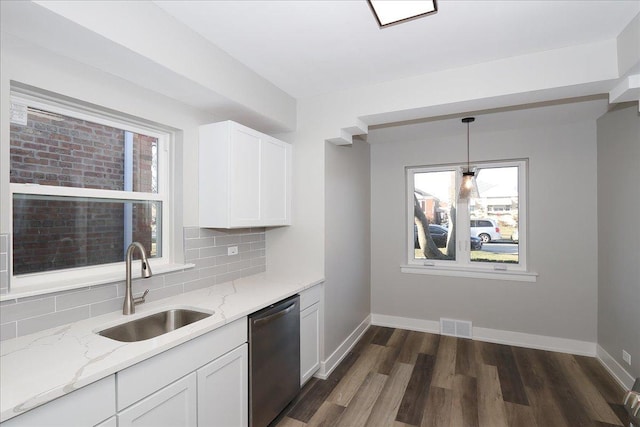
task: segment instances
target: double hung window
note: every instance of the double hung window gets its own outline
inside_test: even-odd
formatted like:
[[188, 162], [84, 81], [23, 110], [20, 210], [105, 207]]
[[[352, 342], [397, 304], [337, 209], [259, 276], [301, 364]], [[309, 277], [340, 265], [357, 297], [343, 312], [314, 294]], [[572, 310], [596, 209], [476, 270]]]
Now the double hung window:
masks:
[[47, 281], [55, 282], [90, 275], [104, 275], [123, 270], [122, 264], [127, 246], [134, 241], [142, 243], [148, 254], [158, 264], [165, 264], [169, 257], [168, 225], [169, 221], [169, 134], [118, 116], [16, 93], [11, 99], [10, 150], [10, 185], [12, 261], [12, 291]]
[[472, 166], [475, 171], [478, 190], [477, 196], [464, 200], [457, 199], [464, 165], [449, 165], [422, 167], [410, 167], [406, 169], [407, 186], [407, 265], [402, 270], [408, 272], [423, 272], [418, 267], [424, 270], [470, 272], [526, 272], [526, 170], [527, 162], [523, 160], [478, 163]]

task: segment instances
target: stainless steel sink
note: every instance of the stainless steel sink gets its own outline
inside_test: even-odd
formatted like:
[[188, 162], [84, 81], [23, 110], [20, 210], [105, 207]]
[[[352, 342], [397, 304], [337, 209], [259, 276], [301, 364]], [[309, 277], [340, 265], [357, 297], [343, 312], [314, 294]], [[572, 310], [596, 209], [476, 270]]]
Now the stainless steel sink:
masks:
[[99, 335], [115, 340], [123, 342], [135, 342], [153, 338], [211, 316], [213, 314], [187, 309], [171, 309], [115, 326], [103, 330], [98, 332]]

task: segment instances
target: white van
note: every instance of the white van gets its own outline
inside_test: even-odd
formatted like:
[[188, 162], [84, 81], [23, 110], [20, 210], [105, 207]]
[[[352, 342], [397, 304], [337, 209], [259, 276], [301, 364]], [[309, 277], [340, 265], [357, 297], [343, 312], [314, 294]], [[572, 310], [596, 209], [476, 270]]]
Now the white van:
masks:
[[496, 221], [492, 219], [470, 219], [470, 233], [472, 237], [478, 237], [485, 243], [492, 241], [492, 240], [501, 239], [500, 230], [498, 226]]

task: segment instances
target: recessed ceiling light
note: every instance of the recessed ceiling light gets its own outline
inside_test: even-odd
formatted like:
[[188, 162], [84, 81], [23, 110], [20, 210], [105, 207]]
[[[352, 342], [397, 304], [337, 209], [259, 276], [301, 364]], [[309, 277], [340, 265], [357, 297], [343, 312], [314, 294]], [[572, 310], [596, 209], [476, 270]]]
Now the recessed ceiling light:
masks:
[[369, 3], [381, 27], [423, 16], [429, 15], [437, 12], [437, 5], [436, 0], [368, 0]]

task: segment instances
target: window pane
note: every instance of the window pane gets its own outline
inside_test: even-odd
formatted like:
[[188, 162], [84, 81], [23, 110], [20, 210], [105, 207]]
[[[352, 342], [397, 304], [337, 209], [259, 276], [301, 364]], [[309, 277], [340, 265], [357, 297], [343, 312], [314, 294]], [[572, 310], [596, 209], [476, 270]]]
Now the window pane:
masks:
[[126, 248], [131, 241], [138, 241], [145, 247], [148, 257], [161, 257], [161, 222], [162, 202], [134, 201], [14, 194], [13, 201], [13, 271], [14, 275], [104, 264], [123, 261]]
[[[519, 263], [518, 224], [519, 217], [518, 202], [518, 166], [480, 169], [477, 174], [477, 181], [479, 194], [479, 198], [472, 198], [469, 202], [471, 221], [470, 233], [472, 237], [471, 261], [478, 262], [509, 263]], [[476, 247], [480, 246], [480, 241], [474, 241], [474, 237], [482, 241], [482, 246], [480, 250], [473, 250], [474, 242]]]
[[83, 120], [35, 109], [30, 106], [26, 125], [11, 123], [10, 131], [11, 183], [33, 183], [45, 185], [157, 193], [157, 169], [158, 165], [157, 150], [157, 138]]
[[449, 221], [455, 221], [455, 183], [456, 175], [455, 171], [440, 171], [436, 172], [414, 172], [414, 259], [434, 259], [455, 260], [456, 254], [455, 234], [448, 231], [453, 229]]

